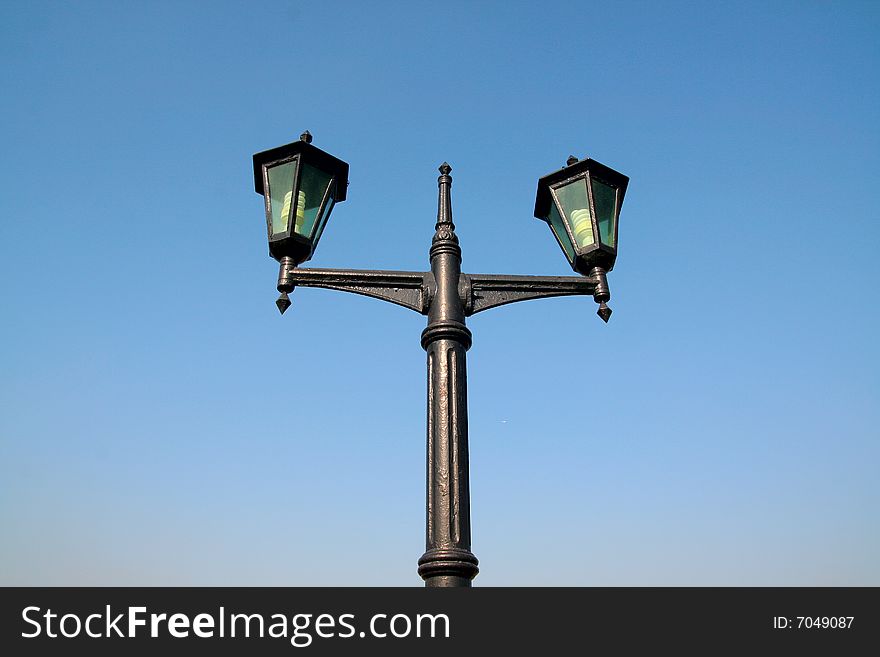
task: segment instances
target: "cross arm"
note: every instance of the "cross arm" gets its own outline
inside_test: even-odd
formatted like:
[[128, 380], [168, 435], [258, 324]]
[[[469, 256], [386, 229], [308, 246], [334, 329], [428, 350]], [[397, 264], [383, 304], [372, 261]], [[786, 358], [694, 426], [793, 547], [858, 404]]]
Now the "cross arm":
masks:
[[[427, 315], [436, 289], [436, 283], [432, 272], [417, 272], [386, 270], [319, 269], [307, 268], [292, 268], [285, 271], [286, 280], [292, 288], [297, 286], [324, 288], [359, 294], [393, 303]], [[460, 274], [459, 293], [466, 317], [488, 309], [515, 302], [549, 297], [579, 295], [596, 295], [598, 282], [594, 277], [572, 276], [528, 276], [485, 274]]]
[[459, 289], [468, 316], [495, 307], [519, 301], [549, 297], [573, 295], [594, 295], [597, 284], [596, 279], [579, 276], [526, 276], [483, 274], [462, 274]]
[[294, 268], [288, 272], [289, 281], [295, 286], [326, 288], [359, 294], [390, 302], [410, 309], [423, 314], [427, 314], [434, 285], [433, 275], [428, 272], [417, 272], [374, 270], [323, 269], [301, 268]]

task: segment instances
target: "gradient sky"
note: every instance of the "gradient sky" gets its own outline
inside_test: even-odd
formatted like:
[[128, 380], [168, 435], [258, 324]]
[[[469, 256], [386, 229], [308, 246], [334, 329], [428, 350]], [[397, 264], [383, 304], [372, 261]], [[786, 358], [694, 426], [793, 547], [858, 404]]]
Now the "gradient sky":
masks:
[[263, 201], [253, 190], [251, 155], [312, 131], [317, 146], [351, 163], [348, 200], [336, 208], [311, 266], [424, 270], [435, 216], [437, 166], [445, 159], [453, 166], [453, 208], [467, 273], [572, 274], [545, 224], [532, 218], [536, 179], [561, 167], [569, 154], [592, 156], [632, 177], [621, 217], [619, 259], [609, 278], [614, 316], [605, 326], [588, 296], [509, 305], [471, 318], [474, 344], [468, 355], [473, 548], [482, 565], [476, 585], [880, 585], [880, 312], [879, 308], [880, 6], [874, 2], [444, 2], [7, 2], [0, 4], [0, 280], [3, 304], [0, 332], [0, 585], [420, 585], [415, 562], [424, 550], [425, 355], [418, 342], [425, 318], [395, 305], [327, 290], [297, 289], [284, 318], [275, 309], [277, 265], [267, 254]]

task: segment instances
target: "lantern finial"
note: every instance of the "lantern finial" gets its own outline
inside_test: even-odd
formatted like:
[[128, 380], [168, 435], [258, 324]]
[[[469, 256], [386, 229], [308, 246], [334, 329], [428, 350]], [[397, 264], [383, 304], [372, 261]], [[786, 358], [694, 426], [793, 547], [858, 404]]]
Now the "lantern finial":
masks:
[[578, 158], [573, 155], [570, 155], [566, 161], [566, 166], [570, 166], [578, 162], [579, 160]]
[[284, 312], [291, 306], [291, 302], [289, 296], [287, 292], [282, 292], [279, 297], [276, 301], [276, 305], [283, 316]]
[[594, 299], [599, 305], [597, 313], [603, 321], [607, 323], [613, 311], [608, 307], [606, 303], [611, 297], [606, 275], [605, 270], [600, 267], [593, 267], [589, 275], [595, 283], [594, 294], [593, 292]]
[[300, 135], [300, 140], [308, 144], [312, 143], [313, 138], [311, 134], [308, 130], [307, 130]]

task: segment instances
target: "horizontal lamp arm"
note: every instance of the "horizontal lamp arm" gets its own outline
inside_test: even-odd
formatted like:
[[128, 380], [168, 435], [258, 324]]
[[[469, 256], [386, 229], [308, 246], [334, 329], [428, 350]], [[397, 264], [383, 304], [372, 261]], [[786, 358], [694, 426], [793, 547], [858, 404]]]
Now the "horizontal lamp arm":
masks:
[[[294, 268], [287, 271], [287, 280], [294, 286], [325, 288], [364, 295], [396, 304], [427, 315], [436, 287], [432, 272], [410, 272], [404, 271]], [[515, 302], [550, 297], [580, 295], [592, 295], [596, 293], [597, 281], [594, 277], [571, 276], [526, 276], [483, 274], [461, 274], [459, 282], [459, 295], [463, 303], [466, 317], [488, 309]]]
[[289, 272], [288, 278], [294, 286], [325, 288], [364, 295], [397, 304], [423, 314], [427, 314], [434, 288], [433, 275], [429, 272], [419, 272], [368, 270], [325, 269], [296, 268]]
[[597, 282], [593, 277], [571, 276], [558, 277], [544, 276], [518, 276], [510, 275], [462, 274], [459, 289], [460, 294], [464, 302], [466, 314], [469, 316], [491, 308], [515, 302], [548, 297], [575, 295], [594, 295]]

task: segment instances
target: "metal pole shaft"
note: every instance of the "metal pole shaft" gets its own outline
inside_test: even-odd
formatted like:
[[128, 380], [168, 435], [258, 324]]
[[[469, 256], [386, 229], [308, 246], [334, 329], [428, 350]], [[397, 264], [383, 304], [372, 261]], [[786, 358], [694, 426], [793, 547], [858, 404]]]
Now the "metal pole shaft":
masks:
[[466, 372], [466, 352], [471, 344], [471, 334], [465, 324], [465, 312], [459, 293], [461, 251], [451, 218], [451, 167], [445, 163], [440, 167], [438, 218], [430, 252], [431, 268], [436, 284], [436, 290], [428, 314], [428, 324], [421, 337], [421, 344], [427, 353], [428, 385], [426, 552], [419, 560], [418, 572], [428, 587], [469, 587], [478, 570], [478, 561], [471, 551]]

